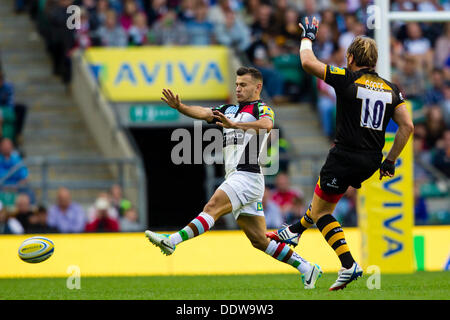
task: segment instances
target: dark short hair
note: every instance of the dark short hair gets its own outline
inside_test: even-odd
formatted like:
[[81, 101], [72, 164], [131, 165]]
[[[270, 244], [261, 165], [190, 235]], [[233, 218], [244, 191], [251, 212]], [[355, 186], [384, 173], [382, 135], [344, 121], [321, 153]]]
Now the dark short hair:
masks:
[[252, 78], [256, 80], [263, 81], [263, 77], [261, 73], [258, 69], [251, 67], [243, 67], [245, 66], [238, 68], [236, 72], [237, 76], [242, 76], [247, 74], [251, 75]]

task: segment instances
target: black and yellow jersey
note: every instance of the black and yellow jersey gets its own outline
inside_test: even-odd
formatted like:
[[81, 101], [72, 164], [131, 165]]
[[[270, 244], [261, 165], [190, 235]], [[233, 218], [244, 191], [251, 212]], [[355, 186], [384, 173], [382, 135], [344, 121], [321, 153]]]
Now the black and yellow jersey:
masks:
[[395, 108], [405, 102], [397, 86], [386, 80], [378, 76], [378, 74], [368, 68], [355, 71], [351, 71], [346, 68], [339, 68], [331, 65], [327, 65], [324, 77], [325, 82], [333, 87], [336, 93], [336, 132], [335, 143], [337, 147], [343, 147], [357, 151], [368, 151], [381, 152], [384, 146], [385, 140], [385, 133], [388, 123], [393, 116]]

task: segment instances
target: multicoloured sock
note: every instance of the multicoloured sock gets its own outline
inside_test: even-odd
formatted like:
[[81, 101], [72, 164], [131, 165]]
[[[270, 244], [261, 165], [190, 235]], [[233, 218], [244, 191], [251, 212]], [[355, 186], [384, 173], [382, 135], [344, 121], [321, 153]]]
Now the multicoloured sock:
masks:
[[318, 220], [316, 224], [325, 239], [335, 252], [340, 260], [343, 267], [348, 269], [353, 265], [354, 261], [349, 248], [346, 242], [344, 233], [340, 224], [331, 214], [328, 214], [323, 216]]
[[290, 226], [289, 225], [289, 230], [293, 233], [297, 233], [301, 234], [307, 229], [311, 227], [314, 223], [314, 222], [311, 217], [311, 207], [312, 209], [311, 203], [309, 207], [309, 208], [299, 222], [296, 223]]
[[266, 248], [265, 253], [280, 261], [288, 264], [298, 269], [301, 273], [305, 273], [310, 270], [311, 266], [307, 261], [302, 258], [287, 245], [284, 243], [279, 243], [273, 240], [271, 240]]
[[215, 222], [214, 218], [208, 214], [204, 212], [202, 212], [185, 227], [181, 230], [175, 233], [170, 235], [170, 239], [173, 245], [176, 245], [182, 242], [190, 239], [202, 234], [212, 228]]

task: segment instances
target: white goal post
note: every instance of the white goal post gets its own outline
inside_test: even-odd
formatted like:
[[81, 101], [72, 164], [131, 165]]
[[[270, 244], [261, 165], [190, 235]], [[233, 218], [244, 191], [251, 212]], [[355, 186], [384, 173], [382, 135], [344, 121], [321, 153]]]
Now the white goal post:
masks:
[[378, 48], [378, 54], [377, 73], [382, 77], [390, 81], [391, 79], [390, 35], [390, 22], [394, 21], [415, 22], [445, 22], [450, 21], [450, 11], [423, 12], [413, 11], [395, 11], [397, 12], [390, 11], [390, 0], [375, 0], [375, 5], [378, 9], [375, 19], [379, 19], [374, 31], [376, 41]]

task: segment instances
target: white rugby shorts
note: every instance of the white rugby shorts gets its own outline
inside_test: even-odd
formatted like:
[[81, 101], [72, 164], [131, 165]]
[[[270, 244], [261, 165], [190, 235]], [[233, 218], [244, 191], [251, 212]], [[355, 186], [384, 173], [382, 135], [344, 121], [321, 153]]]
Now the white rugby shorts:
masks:
[[240, 215], [259, 216], [264, 216], [264, 212], [262, 204], [262, 200], [265, 189], [264, 177], [263, 174], [243, 171], [234, 171], [227, 178], [218, 188], [224, 191], [230, 199], [232, 206], [232, 212], [235, 219], [237, 220]]

